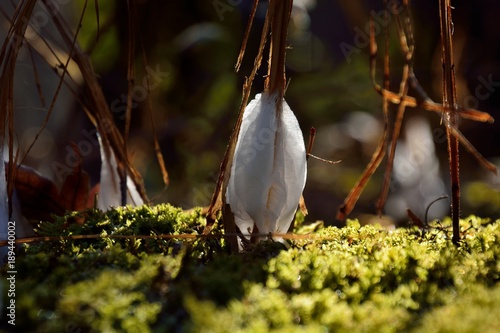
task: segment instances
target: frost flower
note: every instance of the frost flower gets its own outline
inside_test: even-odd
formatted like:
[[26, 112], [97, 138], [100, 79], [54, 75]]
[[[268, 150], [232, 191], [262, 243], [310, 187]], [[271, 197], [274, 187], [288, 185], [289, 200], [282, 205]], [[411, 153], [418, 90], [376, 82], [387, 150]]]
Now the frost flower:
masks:
[[236, 145], [231, 169], [231, 173], [226, 192], [226, 202], [230, 205], [236, 225], [243, 234], [258, 233], [286, 233], [290, 227], [305, 185], [307, 169], [306, 162], [306, 153], [303, 136], [296, 118], [287, 103], [283, 99], [281, 112], [278, 108], [279, 93], [271, 94], [266, 92], [257, 95], [248, 105], [244, 113]]
[[[100, 186], [98, 198], [98, 208], [101, 210], [106, 211], [112, 208], [121, 206], [121, 199], [120, 178], [116, 158], [114, 152], [109, 147], [105, 147], [99, 134], [97, 134], [100, 148], [101, 160]], [[143, 200], [136, 188], [132, 179], [128, 174], [126, 179], [127, 191], [126, 203], [135, 207], [144, 204]]]

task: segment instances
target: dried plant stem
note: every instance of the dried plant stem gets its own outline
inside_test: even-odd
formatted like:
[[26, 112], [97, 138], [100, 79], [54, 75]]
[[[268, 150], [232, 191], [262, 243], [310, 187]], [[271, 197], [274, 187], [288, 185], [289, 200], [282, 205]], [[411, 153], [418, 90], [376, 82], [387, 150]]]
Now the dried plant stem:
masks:
[[377, 147], [369, 163], [364, 170], [362, 175], [357, 182], [353, 187], [341, 206], [339, 207], [336, 218], [339, 220], [343, 220], [350, 214], [363, 190], [373, 174], [376, 170], [380, 164], [382, 160], [385, 155], [386, 149], [386, 142], [388, 135], [388, 131], [384, 129], [384, 134]]
[[[232, 133], [222, 162], [220, 166], [218, 180], [207, 213], [207, 225], [203, 233], [208, 234], [216, 221], [218, 212], [222, 212], [225, 234], [235, 234], [227, 240], [233, 253], [238, 251], [238, 236], [243, 241], [242, 234], [235, 225], [234, 216], [225, 198], [227, 185], [230, 178], [233, 159], [243, 117], [249, 98], [253, 81], [257, 72], [261, 65], [263, 57], [263, 52], [270, 30], [271, 32], [271, 43], [269, 57], [268, 75], [265, 82], [265, 92], [272, 93], [278, 92], [280, 96], [277, 107], [280, 111], [286, 85], [285, 70], [286, 38], [292, 7], [292, 0], [270, 0], [268, 5], [260, 42], [253, 69], [243, 85], [243, 95], [238, 117]], [[238, 72], [242, 61], [258, 2], [255, 0], [235, 68]]]
[[85, 92], [87, 98], [83, 100], [85, 109], [90, 119], [96, 126], [100, 132], [104, 147], [106, 151], [112, 150], [115, 154], [119, 167], [127, 169], [127, 174], [133, 181], [137, 190], [146, 203], [148, 200], [142, 178], [138, 172], [128, 160], [123, 149], [124, 145], [124, 139], [113, 121], [112, 115], [88, 56], [83, 52], [77, 43], [73, 43], [74, 36], [69, 28], [67, 23], [52, 3], [53, 0], [41, 0], [46, 7], [51, 15], [52, 20], [64, 43], [68, 49], [73, 49], [72, 57], [81, 73], [84, 83]]
[[[249, 76], [245, 81], [242, 91], [243, 96], [241, 102], [238, 116], [222, 161], [220, 166], [218, 179], [216, 184], [207, 213], [207, 225], [203, 233], [206, 234], [210, 232], [217, 218], [218, 212], [222, 210], [224, 216], [224, 211], [230, 212], [230, 209], [225, 209], [225, 189], [230, 176], [230, 172], [235, 148], [244, 113], [250, 94], [253, 81], [257, 72], [261, 65], [264, 49], [269, 31], [271, 21], [270, 16], [272, 15], [273, 9], [270, 3], [265, 19], [258, 51], [254, 61], [254, 66]], [[243, 57], [246, 43], [244, 43], [240, 52], [241, 57]], [[248, 25], [253, 24], [250, 21]], [[241, 62], [242, 58], [237, 61]]]
[[[108, 235], [104, 236], [101, 234], [75, 235], [67, 236], [41, 236], [20, 238], [15, 240], [15, 244], [26, 244], [40, 242], [49, 242], [66, 241], [88, 239], [93, 239], [97, 240], [102, 239], [142, 239], [165, 240], [189, 240], [212, 239], [226, 239], [239, 236], [252, 236], [272, 239], [275, 238], [280, 238], [294, 240], [337, 240], [333, 237], [320, 237], [314, 234], [302, 234], [280, 233], [258, 233], [246, 234], [225, 232], [224, 234], [219, 233], [207, 234], [202, 234], [198, 235], [194, 234], [171, 234], [149, 235]], [[0, 241], [0, 247], [9, 245], [9, 241], [5, 240], [6, 241]]]
[[[237, 120], [232, 133], [222, 162], [219, 169], [219, 175], [216, 186], [209, 207], [207, 214], [207, 226], [204, 231], [205, 234], [209, 232], [216, 221], [218, 212], [222, 210], [224, 217], [224, 227], [227, 232], [235, 227], [225, 224], [234, 224], [229, 216], [232, 212], [226, 207], [225, 200], [225, 191], [230, 174], [234, 152], [245, 109], [248, 102], [253, 81], [257, 72], [260, 67], [262, 62], [264, 49], [273, 20], [277, 1], [270, 1], [267, 10], [258, 51], [254, 61], [254, 66], [249, 76], [246, 80], [243, 86], [243, 95]], [[241, 48], [236, 67], [238, 69], [244, 54], [246, 46], [246, 42], [254, 16], [251, 14], [246, 31], [244, 41]], [[229, 242], [235, 244], [236, 238]], [[257, 5], [254, 1], [254, 11]]]
[[[230, 177], [233, 158], [244, 112], [249, 100], [252, 84], [256, 74], [261, 65], [263, 57], [263, 53], [270, 27], [271, 17], [275, 8], [270, 4], [267, 11], [261, 36], [261, 38], [257, 54], [254, 60], [254, 66], [248, 78], [246, 78], [242, 91], [242, 100], [240, 105], [238, 117], [229, 140], [229, 142], [219, 169], [219, 174], [215, 189], [211, 199], [206, 218], [207, 224], [203, 232], [204, 235], [209, 234], [213, 227], [217, 218], [218, 213], [222, 211], [224, 232], [233, 235], [228, 237], [227, 241], [232, 252], [238, 252], [238, 240], [236, 227], [233, 214], [225, 198], [227, 185]], [[236, 67], [236, 71], [238, 70], [244, 54], [246, 46], [246, 41], [251, 28], [254, 13], [251, 17], [251, 21], [248, 22], [247, 32], [241, 48]], [[258, 3], [254, 1], [254, 11]]]
[[[413, 60], [414, 42], [409, 1], [403, 1], [404, 11], [396, 16], [396, 27], [398, 32], [401, 50], [405, 59], [399, 92], [391, 92], [388, 83], [389, 75], [388, 38], [388, 24], [385, 25], [385, 34], [386, 52], [384, 58], [383, 86], [379, 85], [375, 80], [377, 49], [372, 18], [370, 30], [370, 75], [374, 88], [382, 97], [382, 106], [384, 117], [384, 133], [369, 163], [339, 209], [337, 215], [337, 219], [344, 219], [352, 210], [367, 183], [379, 165], [385, 155], [388, 143], [389, 131], [392, 131], [389, 155], [382, 188], [377, 205], [377, 212], [381, 213], [387, 197], [395, 152], [396, 143], [399, 136], [404, 113], [407, 107], [419, 107], [426, 111], [437, 112], [441, 114], [446, 126], [452, 185], [452, 215], [457, 226], [454, 236], [455, 243], [459, 241], [458, 228], [460, 191], [459, 176], [458, 143], [462, 144], [476, 159], [484, 168], [496, 174], [497, 170], [495, 165], [485, 159], [463, 135], [458, 128], [458, 118], [470, 119], [475, 121], [492, 123], [494, 119], [488, 113], [458, 106], [456, 98], [455, 87], [454, 69], [451, 40], [451, 11], [448, 0], [444, 3], [440, 3], [440, 12], [442, 21], [443, 57], [443, 104], [436, 103], [431, 100], [420, 85], [414, 73], [412, 64]], [[392, 129], [389, 123], [388, 108], [389, 103], [399, 105]], [[410, 86], [419, 98], [407, 95]], [[387, 0], [383, 3], [387, 6]]]
[[43, 122], [35, 136], [35, 138], [27, 149], [25, 154], [25, 158], [27, 156], [34, 146], [40, 135], [45, 129], [48, 124], [50, 118], [54, 109], [64, 82], [65, 82], [65, 76], [68, 75], [68, 68], [72, 58], [74, 52], [76, 47], [77, 39], [87, 7], [87, 1], [85, 1], [83, 7], [79, 20], [77, 29], [73, 37], [67, 58], [65, 62], [61, 66], [62, 69], [56, 90], [52, 99], [46, 115]]
[[284, 96], [286, 83], [285, 70], [286, 40], [288, 31], [288, 27], [292, 6], [292, 0], [270, 0], [270, 7], [273, 2], [275, 15], [272, 16], [271, 29], [271, 40], [269, 58], [268, 76], [266, 80], [266, 88], [272, 95], [277, 91], [279, 95], [278, 106], [278, 111], [280, 108], [281, 102]]
[[254, 0], [253, 5], [248, 21], [243, 40], [237, 60], [237, 62], [235, 66], [235, 71], [238, 72], [240, 68], [246, 48], [246, 47], [251, 29], [252, 25], [255, 15], [259, 1], [260, 0]]
[[[388, 194], [390, 185], [390, 180], [393, 168], [395, 154], [397, 142], [397, 140], [399, 137], [406, 108], [405, 104], [401, 103], [398, 107], [394, 124], [392, 131], [391, 141], [384, 178], [381, 191], [379, 197], [376, 207], [378, 216], [381, 216], [383, 208], [387, 199]], [[406, 80], [403, 88], [403, 93], [405, 96], [408, 92], [408, 85]]]
[[[338, 209], [336, 217], [339, 220], [344, 220], [352, 211], [366, 185], [379, 166], [386, 153], [389, 128], [389, 113], [388, 115], [389, 100], [386, 95], [382, 95], [382, 107], [384, 118], [384, 129], [382, 138], [381, 138], [375, 151], [372, 156], [371, 160], [365, 168], [362, 174], [345, 199]], [[387, 29], [386, 32], [386, 44], [384, 56], [384, 89], [377, 83], [375, 77], [377, 50], [377, 46], [375, 42], [374, 31], [374, 24], [373, 19], [370, 22], [370, 75], [373, 83], [376, 90], [389, 90], [389, 85], [390, 65], [387, 42], [388, 44]]]
[[457, 100], [455, 82], [455, 68], [453, 56], [452, 31], [452, 21], [450, 0], [440, 0], [440, 21], [441, 33], [442, 55], [442, 66], [443, 70], [442, 77], [443, 105], [446, 110], [444, 114], [448, 146], [449, 162], [451, 182], [451, 213], [453, 228], [453, 235], [452, 239], [453, 243], [458, 244], [460, 237], [459, 227], [460, 209], [460, 188], [459, 165], [459, 142], [455, 135], [453, 135], [452, 127], [458, 128], [457, 115], [456, 116]]
[[[123, 136], [123, 154], [127, 160], [126, 161], [128, 166], [128, 163], [127, 143], [129, 134], [133, 104], [133, 91], [135, 84], [135, 64], [134, 60], [135, 56], [135, 38], [137, 10], [135, 9], [135, 0], [127, 0], [128, 26], [128, 36], [127, 59], [127, 79], [128, 83], [127, 100], [125, 116], [125, 124]], [[120, 181], [121, 203], [123, 206], [127, 204], [127, 168], [122, 166], [119, 170]]]
[[8, 129], [8, 151], [9, 159], [7, 163], [8, 167], [6, 172], [8, 207], [9, 218], [12, 213], [12, 198], [14, 186], [16, 168], [14, 166], [15, 162], [14, 155], [14, 127], [13, 112], [14, 108], [13, 104], [14, 98], [14, 77], [17, 58], [19, 51], [23, 44], [25, 34], [28, 27], [30, 18], [37, 1], [35, 0], [20, 2], [16, 7], [12, 22], [0, 52], [0, 69], [1, 67], [0, 79], [0, 145], [5, 146], [6, 130], [6, 126]]
[[[166, 166], [165, 160], [159, 142], [155, 124], [153, 117], [153, 109], [151, 96], [148, 90], [147, 97], [147, 109], [151, 126], [154, 143], [155, 153], [162, 176], [165, 188], [169, 185], [170, 181], [168, 172]], [[141, 47], [143, 62], [145, 67], [147, 68], [149, 67], [146, 55], [146, 51], [142, 39], [140, 39], [141, 43]], [[151, 87], [150, 86], [149, 76], [146, 76], [147, 87]]]

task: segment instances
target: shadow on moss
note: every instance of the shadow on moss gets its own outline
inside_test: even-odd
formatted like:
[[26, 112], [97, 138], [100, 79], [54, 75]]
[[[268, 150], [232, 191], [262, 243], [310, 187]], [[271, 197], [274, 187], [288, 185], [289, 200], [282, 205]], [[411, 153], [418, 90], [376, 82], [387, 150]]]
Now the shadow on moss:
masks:
[[[73, 240], [63, 239], [26, 245], [19, 249], [16, 262], [18, 272], [16, 284], [16, 331], [45, 332], [63, 331], [82, 332], [200, 332], [326, 332], [354, 332], [445, 331], [466, 332], [477, 324], [487, 332], [500, 325], [500, 321], [494, 316], [483, 316], [498, 307], [499, 257], [500, 221], [492, 222], [473, 217], [464, 220], [463, 241], [460, 247], [452, 246], [446, 220], [424, 234], [416, 229], [398, 229], [391, 232], [375, 226], [361, 226], [353, 220], [344, 228], [313, 226], [313, 238], [291, 240], [289, 247], [271, 241], [260, 243], [249, 252], [229, 255], [223, 239], [198, 239], [181, 242], [170, 239], [114, 239], [111, 235], [199, 234], [205, 225], [200, 209], [189, 213], [168, 205], [150, 207], [122, 208], [105, 213], [88, 211], [84, 226], [67, 225], [64, 217], [52, 224], [41, 223], [39, 233], [46, 236], [98, 234], [102, 238]], [[7, 331], [11, 328], [3, 321], [0, 328]]]

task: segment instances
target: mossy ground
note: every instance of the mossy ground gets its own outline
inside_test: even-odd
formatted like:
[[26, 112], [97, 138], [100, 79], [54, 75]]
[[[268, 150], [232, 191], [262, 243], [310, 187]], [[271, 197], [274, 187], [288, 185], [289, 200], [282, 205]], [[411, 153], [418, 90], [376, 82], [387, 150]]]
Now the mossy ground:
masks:
[[[313, 238], [290, 240], [288, 245], [265, 241], [246, 253], [229, 254], [226, 245], [219, 239], [177, 240], [155, 239], [114, 239], [106, 236], [118, 235], [200, 234], [205, 224], [200, 210], [187, 213], [166, 204], [151, 207], [125, 208], [103, 213], [96, 211], [87, 212], [85, 226], [68, 225], [65, 218], [60, 218], [54, 223], [40, 223], [39, 232], [46, 236], [100, 234], [104, 238], [40, 242], [22, 246], [16, 254], [16, 332], [331, 332], [500, 332], [500, 284], [500, 222], [472, 217], [462, 220], [463, 240], [458, 248], [451, 243], [446, 220], [424, 233], [411, 227], [388, 231], [376, 226], [362, 226], [351, 220], [346, 227], [298, 226], [296, 233], [314, 229]], [[0, 329], [13, 330], [4, 320]]]

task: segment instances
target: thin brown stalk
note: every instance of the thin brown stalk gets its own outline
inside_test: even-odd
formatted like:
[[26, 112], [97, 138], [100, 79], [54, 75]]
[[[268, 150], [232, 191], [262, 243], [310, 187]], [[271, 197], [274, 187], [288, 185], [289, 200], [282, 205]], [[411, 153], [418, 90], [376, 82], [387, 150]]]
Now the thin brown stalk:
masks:
[[243, 40], [237, 60], [235, 67], [235, 71], [238, 72], [241, 66], [241, 65], [244, 55], [248, 41], [255, 14], [258, 6], [259, 0], [254, 0], [253, 5], [248, 21]]
[[42, 107], [45, 108], [46, 104], [41, 85], [37, 66], [34, 59], [33, 50], [31, 46], [28, 47], [30, 57], [31, 65], [32, 65], [35, 82], [39, 99]]
[[[381, 190], [376, 207], [378, 216], [381, 216], [383, 208], [387, 199], [393, 167], [397, 142], [400, 135], [404, 114], [407, 106], [404, 102], [400, 102], [397, 111], [393, 126], [388, 157]], [[405, 34], [404, 27], [401, 21], [400, 16], [396, 16], [396, 21], [400, 44], [401, 49], [406, 62], [403, 68], [403, 74], [400, 83], [400, 87], [399, 94], [401, 99], [408, 94], [409, 86], [409, 74], [411, 70], [413, 57], [413, 45], [408, 45], [408, 40], [412, 41], [412, 38], [407, 39]], [[410, 34], [412, 29], [411, 24], [406, 27]], [[386, 44], [387, 42], [388, 36], [386, 31]]]
[[229, 140], [229, 142], [219, 169], [219, 176], [211, 200], [207, 214], [207, 226], [204, 231], [204, 233], [208, 233], [216, 221], [218, 212], [224, 209], [225, 201], [225, 190], [230, 174], [235, 147], [244, 113], [250, 94], [253, 81], [257, 72], [261, 65], [265, 45], [269, 31], [271, 22], [270, 15], [273, 9], [270, 3], [265, 19], [258, 51], [254, 61], [254, 66], [249, 76], [245, 81], [242, 94], [243, 94], [242, 100], [240, 105], [238, 117]]
[[313, 127], [311, 127], [310, 132], [307, 149], [306, 152], [306, 158], [307, 160], [312, 151], [313, 146], [315, 141], [316, 133], [316, 129]]
[[[381, 96], [385, 96], [391, 104], [398, 104], [403, 102], [409, 107], [419, 107], [427, 111], [432, 112], [440, 113], [441, 114], [448, 109], [441, 104], [433, 102], [431, 99], [419, 100], [412, 96], [406, 96], [400, 97], [399, 94], [386, 89], [382, 89], [379, 85], [375, 85], [375, 89]], [[494, 121], [493, 117], [487, 113], [475, 109], [469, 108], [457, 107], [456, 112], [462, 118], [476, 121], [480, 122], [484, 122], [493, 123]]]
[[468, 140], [458, 129], [455, 125], [451, 125], [446, 119], [445, 123], [452, 136], [461, 143], [464, 148], [472, 154], [481, 165], [489, 171], [496, 175], [497, 175], [497, 169], [495, 165], [482, 156]]
[[[388, 194], [390, 185], [390, 180], [392, 172], [397, 142], [397, 140], [399, 137], [406, 106], [403, 102], [398, 107], [393, 127], [392, 132], [390, 147], [382, 186], [378, 201], [376, 207], [378, 216], [381, 216], [383, 208], [387, 199]], [[403, 90], [402, 92], [405, 96], [408, 92], [408, 85], [406, 80], [403, 82], [407, 83], [402, 87]]]
[[[127, 168], [127, 173], [135, 184], [137, 190], [145, 202], [148, 202], [143, 183], [142, 178], [132, 164], [128, 163], [128, 158], [124, 155], [123, 148], [123, 138], [112, 119], [112, 115], [89, 58], [81, 49], [76, 43], [73, 59], [81, 72], [87, 97], [84, 101], [87, 109], [91, 115], [90, 119], [94, 121], [103, 142], [103, 148], [106, 150], [112, 149], [115, 155], [119, 167]], [[44, 4], [48, 4], [47, 8], [51, 14], [52, 20], [66, 46], [71, 47], [72, 37], [69, 31], [65, 29], [67, 23], [58, 11], [54, 10], [54, 6], [50, 6], [51, 0], [42, 0]]]
[[[311, 156], [316, 157], [311, 154], [315, 140], [316, 134], [316, 129], [313, 127], [311, 127], [306, 152], [306, 162], [309, 158], [309, 156]], [[308, 215], [308, 211], [303, 194], [302, 194], [299, 201], [299, 208], [304, 216]], [[295, 220], [293, 220], [288, 230], [290, 232], [292, 232], [295, 225]]]
[[36, 4], [36, 0], [30, 0], [18, 3], [14, 13], [12, 22], [0, 52], [0, 63], [1, 67], [0, 82], [0, 121], [0, 145], [5, 146], [6, 130], [8, 128], [8, 151], [9, 159], [7, 163], [6, 177], [7, 185], [8, 212], [9, 218], [12, 213], [12, 198], [14, 187], [15, 173], [16, 169], [14, 166], [15, 162], [14, 153], [14, 129], [13, 110], [14, 78], [16, 62], [19, 51], [23, 45], [24, 37], [29, 24], [29, 19]]
[[[286, 39], [292, 4], [292, 0], [287, 0], [281, 1], [275, 0], [271, 0], [268, 5], [260, 42], [257, 55], [254, 61], [254, 66], [250, 75], [243, 86], [243, 96], [239, 114], [219, 171], [219, 177], [217, 183], [207, 214], [207, 226], [204, 231], [205, 234], [210, 231], [217, 217], [217, 212], [222, 211], [224, 230], [229, 233], [236, 232], [243, 243], [244, 239], [241, 236], [241, 232], [246, 232], [238, 229], [234, 222], [234, 217], [230, 207], [225, 201], [225, 193], [230, 176], [232, 164], [236, 143], [247, 103], [249, 98], [252, 83], [257, 71], [261, 64], [263, 52], [269, 32], [271, 30], [271, 43], [269, 57], [268, 75], [266, 79], [264, 91], [270, 93], [278, 92], [279, 96], [277, 108], [280, 110], [286, 86], [285, 68]], [[235, 252], [238, 251], [238, 239], [235, 237], [228, 240], [231, 250]], [[246, 43], [244, 40], [240, 54], [241, 58], [245, 50]], [[251, 235], [250, 241], [257, 239], [255, 235]], [[238, 69], [241, 59], [239, 59], [236, 66]], [[255, 226], [253, 232], [258, 232]], [[248, 26], [247, 31], [251, 30]]]
[[[152, 105], [151, 96], [147, 88], [147, 109], [149, 116], [152, 129], [153, 138], [154, 142], [155, 153], [162, 175], [162, 179], [166, 188], [169, 184], [169, 176], [159, 142], [155, 124], [153, 117], [153, 109]], [[141, 38], [140, 38], [142, 54], [143, 61], [145, 68], [149, 67], [143, 42]], [[146, 79], [147, 87], [150, 87], [149, 75], [146, 75]]]
[[420, 229], [424, 229], [425, 227], [424, 223], [422, 221], [411, 209], [407, 209], [407, 213], [408, 217], [412, 223], [413, 223], [419, 227]]
[[364, 188], [380, 164], [382, 160], [385, 155], [386, 149], [386, 143], [388, 135], [387, 127], [387, 123], [386, 123], [383, 136], [380, 141], [369, 163], [356, 183], [353, 187], [341, 206], [339, 207], [336, 218], [339, 220], [344, 220], [352, 211]]
[[96, 37], [97, 41], [99, 40], [100, 34], [100, 21], [99, 0], [94, 0], [95, 13], [96, 19], [97, 30]]
[[[319, 237], [313, 234], [302, 234], [280, 233], [270, 233], [266, 234], [262, 233], [245, 234], [237, 233], [226, 233], [222, 234], [218, 233], [195, 235], [193, 234], [172, 234], [150, 235], [108, 235], [104, 236], [101, 234], [77, 235], [65, 236], [41, 236], [20, 238], [15, 240], [15, 244], [26, 244], [40, 242], [50, 242], [80, 240], [89, 240], [93, 239], [97, 240], [102, 239], [142, 239], [165, 240], [189, 240], [212, 239], [229, 239], [238, 236], [252, 236], [272, 239], [275, 238], [280, 238], [294, 240], [336, 240], [332, 237]], [[9, 245], [9, 241], [0, 241], [0, 247]]]
[[[399, 36], [400, 46], [406, 63], [403, 69], [403, 76], [401, 81], [399, 92], [391, 92], [388, 83], [389, 74], [388, 41], [388, 30], [385, 28], [385, 35], [386, 51], [384, 59], [384, 83], [381, 87], [376, 80], [376, 70], [377, 48], [374, 34], [373, 21], [371, 21], [370, 34], [370, 75], [374, 88], [382, 97], [382, 106], [385, 124], [383, 137], [363, 173], [341, 206], [337, 215], [337, 219], [343, 219], [351, 212], [364, 187], [380, 163], [385, 153], [384, 143], [388, 137], [389, 126], [388, 119], [388, 103], [399, 105], [392, 131], [391, 140], [391, 145], [381, 193], [377, 205], [379, 215], [387, 198], [395, 150], [395, 146], [399, 135], [405, 107], [420, 107], [426, 111], [436, 112], [442, 115], [446, 126], [451, 163], [450, 172], [452, 176], [452, 190], [455, 194], [455, 202], [459, 200], [458, 155], [458, 141], [462, 144], [476, 159], [484, 168], [496, 174], [496, 166], [485, 159], [463, 135], [458, 128], [458, 117], [476, 121], [493, 123], [493, 117], [487, 113], [474, 109], [457, 106], [454, 88], [454, 80], [453, 65], [446, 66], [443, 76], [443, 93], [444, 99], [443, 104], [435, 103], [428, 97], [415, 76], [412, 65], [413, 59], [414, 41], [409, 1], [405, 0], [403, 4], [406, 9], [396, 17], [396, 25]], [[415, 91], [418, 98], [407, 95], [409, 86]], [[451, 26], [451, 12], [446, 11], [448, 17]], [[452, 57], [448, 56], [447, 64], [452, 64]], [[448, 96], [453, 96], [455, 102], [451, 104]], [[458, 216], [459, 208], [455, 208], [454, 216]], [[450, 48], [443, 46], [443, 53]], [[449, 35], [447, 43], [451, 43], [451, 35]], [[448, 32], [452, 29], [447, 25]], [[400, 17], [404, 17], [404, 24]], [[456, 203], [454, 207], [460, 207]]]
[[270, 7], [273, 2], [275, 15], [272, 16], [271, 38], [269, 60], [268, 76], [266, 80], [265, 87], [271, 94], [278, 92], [279, 96], [277, 109], [280, 110], [282, 101], [284, 95], [286, 83], [285, 68], [286, 43], [289, 23], [292, 6], [292, 0], [283, 0], [277, 1], [275, 0], [270, 2]]
[[453, 57], [452, 32], [452, 25], [451, 6], [449, 0], [440, 0], [440, 22], [441, 32], [443, 81], [443, 104], [446, 110], [444, 114], [447, 137], [451, 184], [451, 213], [453, 228], [453, 235], [452, 239], [453, 243], [458, 244], [460, 237], [459, 223], [460, 215], [460, 189], [459, 166], [459, 141], [452, 133], [452, 127], [458, 128], [457, 116], [455, 112], [457, 104], [456, 88], [455, 83], [455, 67]]
[[[135, 62], [134, 60], [135, 56], [136, 20], [137, 12], [134, 0], [127, 0], [128, 26], [128, 36], [127, 59], [127, 78], [128, 84], [127, 99], [125, 117], [125, 123], [123, 137], [123, 155], [125, 158], [125, 165], [129, 165], [127, 149], [127, 145], [130, 128], [133, 100], [133, 90], [135, 83]], [[119, 168], [121, 197], [121, 205], [127, 205], [127, 167]]]
[[66, 61], [62, 67], [62, 73], [60, 76], [56, 90], [50, 104], [46, 115], [42, 124], [40, 128], [36, 134], [34, 139], [29, 146], [26, 151], [25, 156], [27, 156], [31, 150], [38, 139], [40, 135], [45, 129], [52, 114], [66, 75], [68, 72], [68, 67], [70, 62], [77, 42], [77, 38], [80, 30], [87, 5], [87, 1], [85, 1], [79, 21], [78, 26], [71, 43], [69, 52]]
[[[375, 151], [372, 156], [371, 160], [365, 168], [362, 174], [345, 199], [338, 209], [336, 217], [339, 220], [344, 220], [352, 211], [366, 185], [379, 166], [386, 153], [388, 136], [389, 124], [388, 106], [389, 101], [385, 95], [382, 95], [382, 106], [384, 118], [384, 129], [382, 138], [381, 138]], [[376, 90], [379, 89], [389, 90], [389, 64], [388, 45], [386, 44], [384, 59], [384, 88], [380, 87], [375, 78], [376, 70], [375, 66], [377, 54], [377, 46], [375, 42], [374, 25], [373, 18], [371, 18], [370, 25], [370, 75], [373, 83]]]

